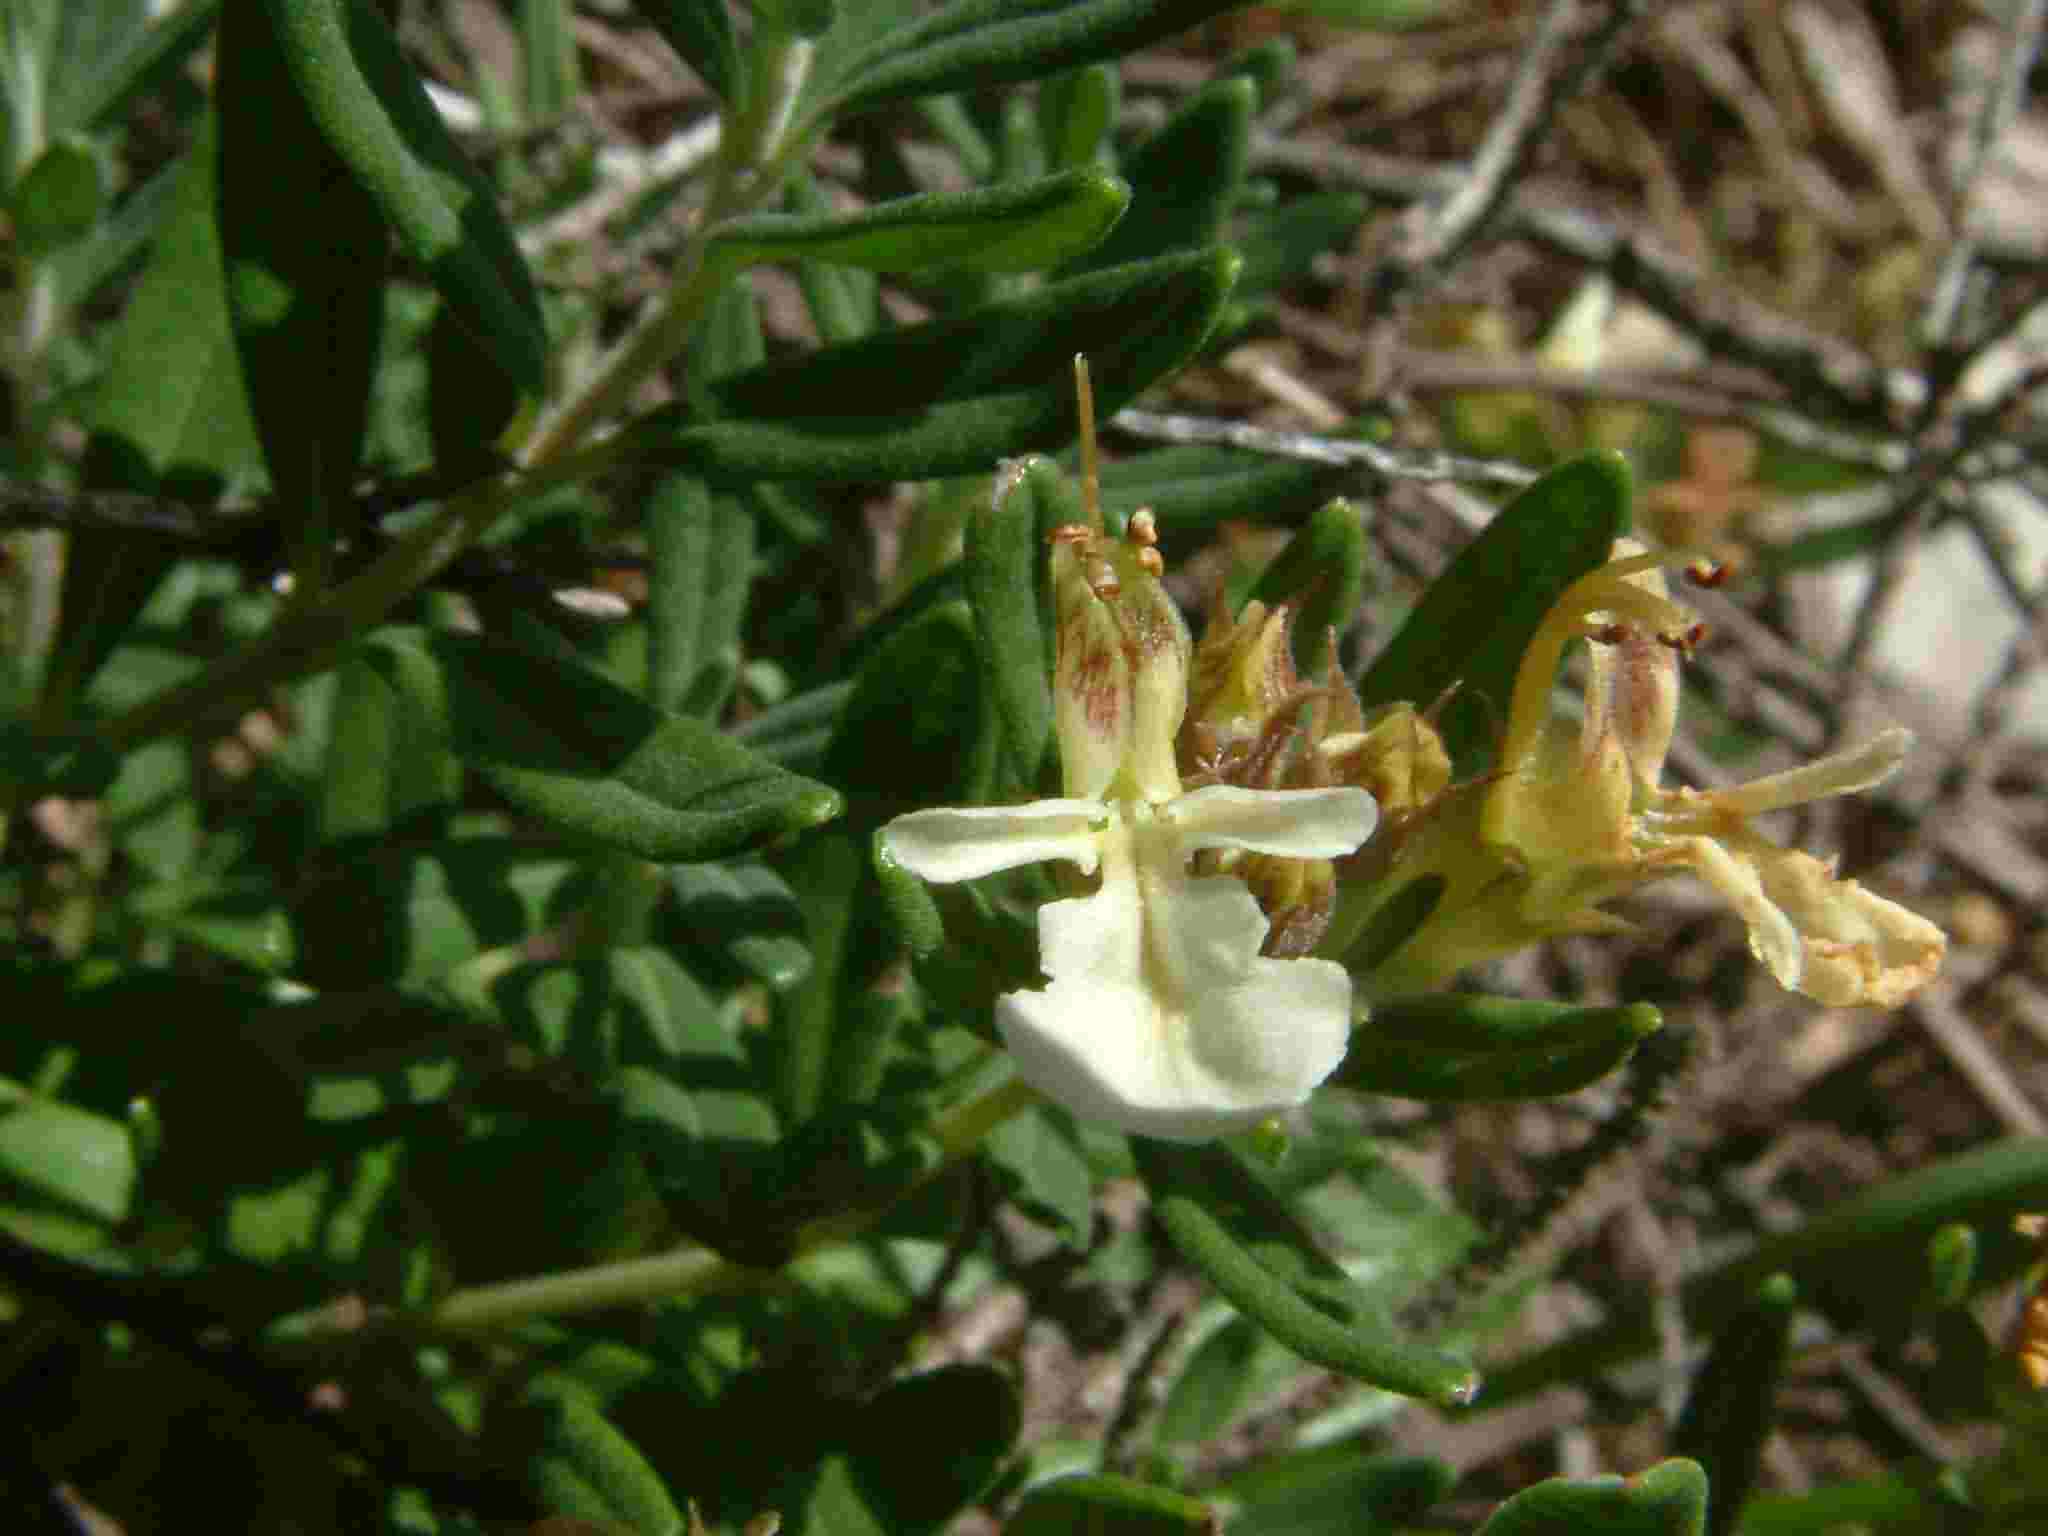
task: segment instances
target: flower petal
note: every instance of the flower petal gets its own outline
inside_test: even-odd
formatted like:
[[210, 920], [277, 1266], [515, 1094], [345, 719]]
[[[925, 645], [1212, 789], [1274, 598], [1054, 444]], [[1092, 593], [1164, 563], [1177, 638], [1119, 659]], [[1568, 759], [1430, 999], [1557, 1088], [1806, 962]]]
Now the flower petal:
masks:
[[1784, 772], [1721, 789], [1700, 793], [1697, 798], [1712, 805], [1716, 811], [1751, 818], [1769, 811], [1801, 805], [1874, 787], [1892, 776], [1910, 753], [1915, 738], [1909, 730], [1897, 727], [1883, 731], [1863, 745]]
[[1244, 1129], [1303, 1103], [1341, 1060], [1348, 1040], [1350, 988], [1348, 975], [1332, 961], [1264, 961], [1245, 985], [1211, 998], [1193, 1020], [1167, 1015], [1143, 987], [1057, 981], [1043, 991], [1010, 993], [998, 1001], [997, 1022], [1025, 1080], [1078, 1115], [1133, 1133], [1167, 1140], [1197, 1141]]
[[1688, 867], [1717, 891], [1747, 925], [1750, 951], [1786, 990], [1802, 990], [1805, 954], [1796, 928], [1769, 895], [1754, 863], [1725, 849], [1721, 843], [1704, 836], [1690, 836], [1659, 843], [1650, 859], [1650, 864]]
[[1849, 880], [1837, 879], [1827, 864], [1803, 852], [1764, 844], [1770, 855], [1755, 855], [1765, 887], [1796, 927], [1803, 941], [1805, 964], [1798, 990], [1828, 1006], [1872, 1005], [1895, 1008], [1934, 978], [1945, 955], [1946, 935], [1935, 924]]
[[1252, 896], [1235, 877], [1187, 879], [1172, 835], [1120, 839], [1113, 833], [1106, 846], [1102, 888], [1091, 897], [1048, 904], [1040, 910], [1041, 964], [1053, 981], [1044, 991], [1010, 993], [998, 1001], [997, 1022], [1025, 1080], [1077, 1113], [1134, 1133], [1174, 1140], [1201, 1140], [1246, 1127], [1302, 1103], [1343, 1057], [1350, 1025], [1350, 980], [1341, 966], [1326, 961], [1266, 959], [1257, 954], [1268, 925]]
[[1229, 785], [1213, 785], [1184, 794], [1161, 808], [1160, 815], [1178, 830], [1187, 853], [1212, 848], [1234, 848], [1292, 858], [1335, 858], [1352, 852], [1369, 838], [1377, 822], [1377, 807], [1369, 793], [1354, 787], [1281, 791], [1259, 790]]
[[1099, 801], [1054, 799], [1015, 807], [985, 807], [923, 810], [895, 818], [883, 830], [891, 853], [902, 866], [924, 879], [940, 883], [958, 882], [1025, 865], [1062, 859], [1075, 863], [1085, 875], [1097, 868], [1100, 841], [1112, 815]]

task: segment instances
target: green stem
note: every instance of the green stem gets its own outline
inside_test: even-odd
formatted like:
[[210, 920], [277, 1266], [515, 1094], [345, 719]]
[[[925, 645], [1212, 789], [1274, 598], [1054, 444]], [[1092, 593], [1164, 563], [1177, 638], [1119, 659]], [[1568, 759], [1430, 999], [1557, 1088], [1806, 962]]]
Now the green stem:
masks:
[[339, 651], [433, 577], [516, 503], [565, 478], [581, 479], [612, 462], [621, 448], [603, 443], [576, 453], [581, 441], [681, 347], [727, 272], [710, 254], [710, 237], [719, 223], [764, 201], [776, 190], [784, 166], [802, 147], [803, 137], [791, 132], [795, 104], [808, 77], [812, 45], [800, 39], [768, 37], [756, 47], [763, 64], [755, 102], [722, 147], [717, 178], [702, 221], [680, 262], [684, 276], [658, 313], [538, 435], [522, 459], [533, 473], [500, 477], [452, 500], [433, 520], [395, 544], [358, 576], [281, 618], [251, 646], [214, 664], [188, 683], [148, 700], [102, 727], [102, 737], [117, 750], [130, 750], [329, 663]]
[[[667, 1254], [467, 1289], [454, 1293], [422, 1316], [404, 1319], [401, 1325], [427, 1332], [473, 1332], [509, 1326], [540, 1315], [558, 1315], [661, 1302], [762, 1285], [771, 1273], [739, 1266], [694, 1243]], [[808, 1224], [796, 1235], [792, 1260], [859, 1235], [905, 1198], [974, 1151], [999, 1126], [1038, 1101], [1037, 1093], [1013, 1075], [985, 1094], [940, 1116], [930, 1129], [942, 1152], [941, 1160], [922, 1177], [894, 1191], [878, 1202]]]
[[756, 69], [748, 106], [721, 140], [712, 189], [696, 230], [679, 263], [681, 278], [635, 332], [587, 380], [580, 391], [542, 423], [520, 457], [529, 466], [544, 465], [579, 442], [602, 421], [624, 409], [640, 386], [684, 348], [709, 302], [732, 276], [733, 268], [712, 250], [711, 238], [727, 219], [757, 207], [778, 189], [783, 168], [804, 140], [790, 133], [795, 108], [809, 75], [814, 45], [786, 34], [758, 39], [753, 50]]

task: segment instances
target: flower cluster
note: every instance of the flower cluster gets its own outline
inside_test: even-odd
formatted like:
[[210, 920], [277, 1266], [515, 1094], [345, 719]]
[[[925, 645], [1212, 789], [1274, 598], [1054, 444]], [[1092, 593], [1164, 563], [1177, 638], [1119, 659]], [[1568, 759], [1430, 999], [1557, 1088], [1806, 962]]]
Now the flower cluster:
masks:
[[1122, 541], [1082, 524], [1060, 529], [1052, 540], [1053, 588], [1058, 627], [1055, 718], [1066, 796], [1029, 805], [919, 811], [894, 820], [885, 832], [895, 859], [927, 880], [958, 881], [1028, 864], [1062, 859], [1098, 881], [1092, 894], [1045, 904], [1037, 918], [1046, 988], [1008, 993], [997, 1002], [997, 1024], [1026, 1081], [1083, 1115], [1161, 1139], [1195, 1140], [1249, 1127], [1301, 1102], [1342, 1060], [1351, 1022], [1350, 977], [1336, 962], [1262, 955], [1269, 921], [1243, 880], [1232, 874], [1198, 872], [1196, 861], [1214, 853], [1325, 861], [1354, 851], [1373, 831], [1375, 806], [1366, 792], [1349, 786], [1270, 791], [1220, 783], [1184, 790], [1174, 747], [1186, 708], [1191, 639], [1160, 578], [1150, 519], [1139, 513]]
[[[1744, 919], [1753, 951], [1779, 983], [1826, 1003], [1895, 1005], [1936, 974], [1946, 939], [1931, 923], [1754, 830], [1763, 813], [1879, 784], [1900, 764], [1911, 738], [1895, 729], [1857, 750], [1732, 788], [1698, 791], [1662, 783], [1679, 703], [1678, 664], [1699, 633], [1691, 614], [1670, 599], [1658, 559], [1631, 541], [1562, 593], [1521, 658], [1493, 772], [1461, 784], [1427, 715], [1406, 702], [1367, 713], [1333, 662], [1322, 680], [1303, 680], [1292, 659], [1289, 609], [1251, 602], [1235, 617], [1218, 610], [1197, 647], [1167, 591], [1151, 515], [1139, 512], [1122, 538], [1107, 536], [1094, 498], [1092, 439], [1083, 407], [1085, 521], [1054, 531], [1049, 556], [1057, 641], [1052, 702], [1065, 794], [1036, 804], [920, 810], [885, 828], [891, 858], [926, 880], [954, 883], [1046, 861], [1071, 865], [1078, 894], [1042, 905], [1037, 916], [1042, 985], [999, 997], [995, 1019], [1025, 1081], [1081, 1114], [1142, 1135], [1191, 1141], [1250, 1127], [1302, 1102], [1343, 1060], [1354, 1018], [1353, 979], [1369, 1001], [1438, 989], [1467, 967], [1549, 937], [1623, 929], [1604, 904], [1641, 883], [1680, 871], [1702, 878]], [[1581, 715], [1553, 712], [1554, 681], [1567, 647], [1583, 639], [1591, 648]]]
[[[1570, 587], [1550, 611], [1520, 664], [1495, 774], [1441, 795], [1402, 837], [1382, 839], [1359, 864], [1360, 883], [1382, 901], [1418, 877], [1435, 875], [1446, 885], [1427, 923], [1372, 972], [1371, 989], [1385, 996], [1439, 987], [1459, 970], [1551, 936], [1616, 931], [1626, 926], [1602, 904], [1658, 876], [1689, 871], [1716, 891], [1748, 926], [1750, 949], [1780, 984], [1827, 1004], [1896, 1006], [1937, 974], [1947, 942], [1939, 927], [1836, 873], [1827, 863], [1764, 838], [1751, 823], [1768, 812], [1874, 787], [1895, 772], [1911, 746], [1910, 733], [1894, 728], [1857, 748], [1790, 771], [1722, 789], [1698, 791], [1661, 782], [1678, 710], [1680, 660], [1698, 632], [1691, 614], [1668, 597], [1658, 558], [1624, 539], [1611, 560]], [[1551, 689], [1565, 648], [1582, 638], [1591, 648], [1582, 715], [1574, 721], [1553, 714]], [[1370, 915], [1370, 897], [1351, 915], [1355, 933]]]

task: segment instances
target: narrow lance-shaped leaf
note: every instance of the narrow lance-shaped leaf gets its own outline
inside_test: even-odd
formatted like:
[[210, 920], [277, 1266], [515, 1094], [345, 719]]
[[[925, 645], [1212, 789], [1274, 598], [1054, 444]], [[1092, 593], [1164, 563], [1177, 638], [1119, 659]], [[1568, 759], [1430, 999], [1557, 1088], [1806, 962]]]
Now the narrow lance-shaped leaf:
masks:
[[[1902, 1324], [1925, 1298], [1926, 1245], [1939, 1228], [1960, 1221], [1976, 1227], [1982, 1244], [1976, 1282], [1980, 1287], [2016, 1272], [2033, 1257], [2033, 1245], [2009, 1232], [2013, 1216], [2048, 1206], [2048, 1144], [2039, 1138], [2009, 1138], [1892, 1179], [1831, 1207], [1805, 1227], [1766, 1239], [1751, 1254], [1690, 1279], [1683, 1290], [1687, 1313], [1696, 1328], [1714, 1330], [1744, 1307], [1765, 1279], [1780, 1270], [1792, 1276], [1805, 1304], [1862, 1322], [1896, 1316]], [[1621, 1314], [1492, 1372], [1482, 1408], [1497, 1407], [1560, 1380], [1575, 1379], [1653, 1350], [1657, 1337], [1656, 1322], [1647, 1306]]]
[[387, 25], [368, 0], [265, 0], [294, 80], [323, 136], [378, 205], [412, 256], [427, 270], [439, 291], [510, 378], [536, 397], [545, 387], [547, 344], [533, 282], [486, 179], [463, 157]]
[[1054, 641], [1046, 538], [1056, 526], [1081, 520], [1078, 493], [1051, 461], [1014, 461], [999, 470], [987, 506], [977, 509], [966, 526], [963, 568], [988, 691], [1001, 724], [1003, 752], [1013, 783], [1021, 789], [1035, 789], [1053, 734], [1051, 684]]
[[392, 627], [373, 635], [365, 651], [426, 728], [520, 808], [570, 836], [664, 862], [717, 857], [789, 836], [839, 814], [840, 796], [825, 786], [782, 771], [701, 722], [661, 712], [595, 673], [473, 636]]
[[19, 254], [34, 261], [88, 234], [106, 209], [107, 195], [104, 172], [90, 144], [66, 138], [48, 145], [13, 187], [6, 201]]
[[736, 36], [725, 0], [634, 0], [634, 7], [732, 112], [744, 105], [741, 95], [745, 79]]
[[1573, 581], [1608, 560], [1613, 541], [1629, 529], [1632, 486], [1626, 463], [1617, 453], [1583, 457], [1552, 471], [1518, 494], [1435, 582], [1360, 682], [1360, 698], [1368, 709], [1403, 699], [1425, 708], [1456, 683], [1460, 692], [1435, 719], [1461, 778], [1484, 766], [1485, 747], [1503, 716], [1521, 657], [1552, 604]]
[[1707, 1478], [1698, 1463], [1672, 1458], [1632, 1478], [1608, 1476], [1576, 1480], [1558, 1477], [1536, 1484], [1502, 1504], [1480, 1529], [1479, 1536], [1703, 1536], [1709, 1493]]
[[1361, 1091], [1438, 1102], [1507, 1101], [1556, 1096], [1586, 1087], [1624, 1064], [1642, 1039], [1662, 1026], [1660, 1013], [1647, 1004], [1599, 1008], [1465, 994], [1441, 994], [1375, 1004], [1371, 1018], [1357, 1029], [1336, 1080]]
[[382, 291], [389, 244], [381, 211], [325, 140], [296, 88], [262, 0], [228, 0], [221, 23], [217, 92], [220, 120], [219, 212], [230, 315], [264, 453], [287, 525], [308, 522], [315, 538], [332, 539], [329, 524], [352, 485], [363, 436], [383, 307]]
[[60, 24], [52, 50], [47, 129], [54, 136], [102, 126], [142, 90], [178, 69], [187, 57], [206, 42], [222, 0], [191, 0], [171, 10], [160, 6], [106, 6], [75, 1], [57, 6]]
[[1041, 82], [1037, 96], [1038, 126], [1046, 162], [1056, 170], [1096, 165], [1110, 139], [1120, 104], [1121, 77], [1114, 64], [1094, 64]]
[[636, 428], [629, 453], [721, 480], [895, 480], [983, 473], [1002, 455], [1064, 447], [1076, 431], [1068, 374], [1075, 351], [1088, 354], [1100, 409], [1111, 412], [1192, 356], [1210, 332], [1235, 277], [1235, 257], [1211, 249], [1089, 275], [944, 320], [822, 349], [711, 382], [702, 400], [720, 419], [691, 422], [680, 409], [659, 413]]
[[531, 122], [549, 123], [566, 111], [579, 89], [579, 63], [571, 12], [571, 0], [521, 0], [520, 15], [526, 78], [526, 106]]
[[[155, 493], [169, 480], [187, 494], [213, 495], [224, 485], [260, 476], [262, 460], [230, 328], [215, 203], [217, 127], [209, 114], [177, 173], [178, 183], [146, 268], [115, 329], [106, 366], [85, 415], [91, 432], [84, 477], [90, 486]], [[60, 718], [133, 621], [173, 558], [172, 551], [125, 534], [81, 532], [73, 536], [64, 572], [58, 633], [43, 687], [45, 718]]]
[[1008, 1536], [1066, 1536], [1078, 1532], [1115, 1536], [1208, 1536], [1219, 1528], [1217, 1513], [1209, 1505], [1172, 1490], [1114, 1475], [1098, 1474], [1056, 1479], [1031, 1491], [1004, 1528]]
[[1744, 1503], [1756, 1482], [1764, 1441], [1775, 1425], [1775, 1395], [1788, 1353], [1798, 1288], [1788, 1275], [1776, 1274], [1765, 1281], [1749, 1305], [1719, 1330], [1689, 1389], [1684, 1408], [1670, 1438], [1670, 1450], [1701, 1462], [1714, 1494], [1707, 1524], [1708, 1536], [1726, 1536], [1736, 1530]]
[[957, 0], [905, 26], [894, 28], [859, 51], [845, 67], [828, 108], [844, 112], [943, 91], [975, 89], [1036, 79], [1125, 54], [1189, 28], [1233, 7], [1237, 0], [1030, 0]]
[[1294, 658], [1303, 675], [1312, 681], [1322, 680], [1331, 658], [1331, 634], [1345, 629], [1356, 615], [1363, 591], [1366, 542], [1363, 517], [1352, 503], [1339, 499], [1320, 508], [1262, 573], [1251, 596], [1270, 605], [1286, 602], [1295, 605], [1296, 617], [1292, 637]]
[[678, 475], [665, 480], [650, 500], [646, 519], [652, 562], [648, 607], [650, 699], [658, 708], [715, 720], [724, 707], [739, 674], [742, 628], [752, 574], [755, 522], [746, 508], [730, 495], [714, 495], [699, 481]]
[[1032, 181], [961, 193], [934, 193], [882, 203], [856, 213], [817, 215], [760, 214], [722, 226], [711, 242], [716, 257], [736, 264], [807, 259], [882, 271], [907, 272], [947, 269], [986, 272], [1022, 272], [1051, 267], [1097, 244], [1121, 216], [1130, 200], [1129, 189], [1113, 175], [1087, 167]]
[[1133, 1155], [1153, 1197], [1154, 1210], [1175, 1246], [1240, 1310], [1305, 1359], [1388, 1390], [1447, 1404], [1468, 1404], [1478, 1390], [1478, 1377], [1469, 1363], [1401, 1334], [1389, 1317], [1326, 1256], [1291, 1211], [1231, 1152], [1217, 1145], [1179, 1146], [1133, 1137]]
[[1180, 248], [1208, 245], [1221, 237], [1225, 220], [1243, 187], [1256, 89], [1248, 79], [1215, 81], [1195, 94], [1165, 125], [1127, 158], [1122, 168], [1129, 181], [1134, 214], [1082, 260], [1078, 269], [1091, 270], [1155, 257]]
[[532, 1401], [543, 1417], [542, 1439], [526, 1469], [535, 1493], [549, 1513], [577, 1520], [614, 1524], [653, 1536], [681, 1536], [685, 1522], [659, 1475], [635, 1445], [579, 1389], [536, 1391]]

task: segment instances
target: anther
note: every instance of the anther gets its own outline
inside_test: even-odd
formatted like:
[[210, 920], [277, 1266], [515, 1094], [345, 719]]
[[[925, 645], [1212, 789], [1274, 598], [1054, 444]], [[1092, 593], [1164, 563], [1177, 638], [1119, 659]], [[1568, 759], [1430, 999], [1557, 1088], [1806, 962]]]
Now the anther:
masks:
[[1154, 515], [1150, 508], [1139, 508], [1131, 517], [1127, 525], [1127, 535], [1136, 544], [1149, 548], [1157, 544], [1159, 536]]
[[1713, 589], [1721, 586], [1729, 579], [1730, 567], [1725, 563], [1701, 559], [1686, 565], [1685, 574], [1688, 581], [1699, 587]]

